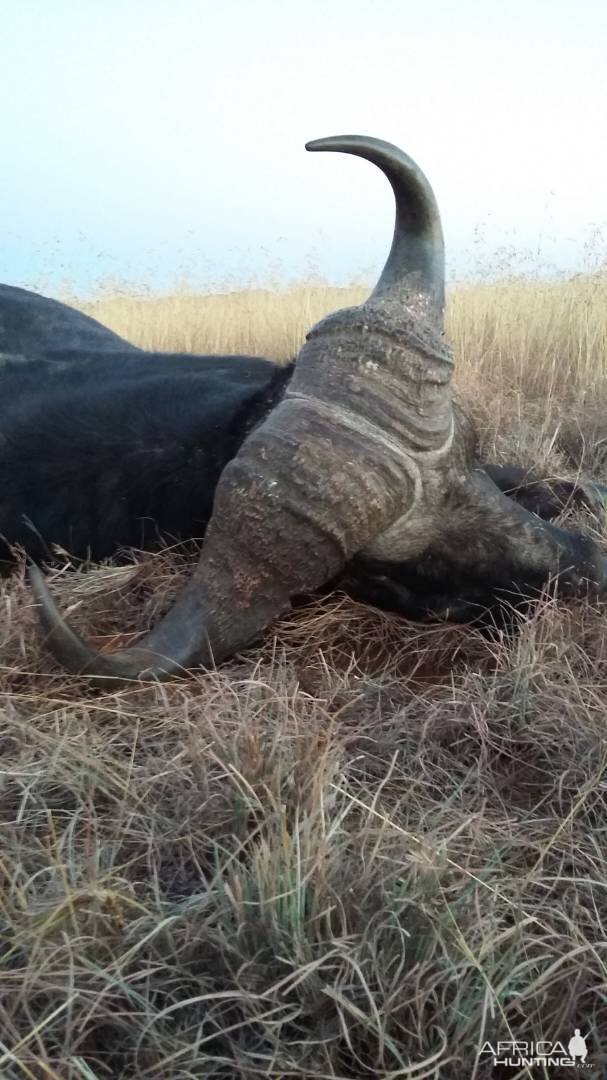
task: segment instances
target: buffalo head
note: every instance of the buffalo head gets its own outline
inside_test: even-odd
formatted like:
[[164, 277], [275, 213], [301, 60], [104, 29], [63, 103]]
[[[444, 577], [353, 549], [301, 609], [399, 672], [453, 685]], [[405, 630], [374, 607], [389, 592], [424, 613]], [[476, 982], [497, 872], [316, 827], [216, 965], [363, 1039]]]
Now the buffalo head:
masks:
[[454, 360], [443, 335], [444, 291], [444, 246], [439, 211], [429, 182], [411, 158], [389, 143], [357, 135], [321, 139], [306, 145], [311, 151], [328, 150], [358, 155], [376, 164], [390, 180], [396, 200], [396, 222], [391, 250], [376, 287], [365, 304], [331, 314], [309, 332], [285, 396], [263, 424], [253, 431], [221, 475], [198, 567], [168, 614], [136, 647], [110, 654], [97, 654], [63, 621], [36, 567], [30, 575], [52, 652], [69, 671], [92, 676], [105, 686], [130, 679], [164, 677], [188, 667], [217, 663], [253, 641], [287, 608], [293, 595], [316, 589], [336, 575], [351, 557], [399, 561], [438, 559], [456, 575], [476, 573], [495, 581], [496, 588], [538, 584], [557, 574], [565, 590], [602, 589], [606, 574], [604, 560], [595, 544], [547, 523], [510, 501], [473, 463], [470, 427], [452, 404], [450, 386]]

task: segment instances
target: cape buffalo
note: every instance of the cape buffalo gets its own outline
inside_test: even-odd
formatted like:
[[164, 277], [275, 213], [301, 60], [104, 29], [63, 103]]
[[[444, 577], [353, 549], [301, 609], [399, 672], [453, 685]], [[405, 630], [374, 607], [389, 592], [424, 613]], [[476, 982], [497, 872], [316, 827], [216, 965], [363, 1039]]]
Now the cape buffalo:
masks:
[[[488, 473], [475, 464], [472, 428], [451, 402], [452, 354], [444, 339], [444, 250], [440, 216], [430, 184], [416, 164], [398, 148], [374, 138], [346, 136], [317, 140], [306, 148], [352, 153], [375, 163], [389, 179], [396, 199], [396, 221], [392, 247], [377, 286], [365, 304], [331, 314], [310, 331], [290, 377], [276, 372], [271, 412], [257, 399], [246, 437], [229, 461], [217, 461], [217, 483], [199, 564], [169, 613], [137, 646], [108, 655], [95, 653], [62, 619], [36, 567], [31, 576], [52, 653], [72, 672], [87, 674], [107, 686], [135, 678], [162, 678], [188, 667], [221, 661], [257, 638], [296, 596], [320, 588], [344, 571], [382, 578], [387, 565], [407, 600], [410, 592], [424, 610], [443, 604], [446, 593], [463, 614], [501, 592], [539, 589], [553, 575], [564, 593], [603, 592], [607, 575], [605, 558], [593, 540], [558, 528], [505, 496]], [[157, 445], [141, 447], [142, 454], [166, 453], [165, 433], [159, 427]], [[121, 414], [120, 391], [106, 415], [109, 428]], [[191, 465], [192, 490], [208, 514], [209, 498], [195, 489], [196, 460]], [[105, 474], [111, 498], [120, 497], [111, 471]], [[79, 406], [77, 402], [64, 417], [71, 433]], [[200, 475], [204, 477], [208, 451], [198, 454]], [[36, 453], [47, 453], [44, 424]], [[179, 449], [172, 481], [181, 483]], [[99, 508], [99, 491], [95, 490], [90, 515]], [[153, 410], [163, 393], [159, 391], [146, 406]], [[140, 359], [125, 353], [127, 367]], [[141, 477], [144, 464], [131, 475]], [[128, 423], [137, 423], [127, 408]]]
[[[177, 355], [143, 352], [73, 309], [22, 289], [0, 286], [0, 311], [4, 364], [0, 369], [0, 559], [10, 566], [10, 545], [19, 545], [38, 563], [52, 561], [54, 544], [80, 559], [101, 560], [131, 546], [150, 550], [167, 540], [202, 539], [211, 513], [215, 488], [222, 470], [255, 425], [265, 418], [281, 397], [293, 373], [293, 364], [282, 367], [262, 358]], [[434, 615], [463, 617], [462, 600], [444, 580], [431, 596], [427, 576], [418, 574], [414, 565], [358, 560], [349, 564], [339, 581], [352, 595], [388, 609], [420, 618]], [[564, 483], [548, 485], [510, 466], [485, 466], [497, 485], [546, 519], [557, 515], [570, 500], [588, 503], [592, 494], [580, 486]], [[468, 593], [467, 614], [477, 615], [489, 598], [479, 593], [477, 602]], [[77, 347], [89, 324], [96, 337], [96, 346]], [[42, 316], [48, 316], [49, 335], [45, 335]]]

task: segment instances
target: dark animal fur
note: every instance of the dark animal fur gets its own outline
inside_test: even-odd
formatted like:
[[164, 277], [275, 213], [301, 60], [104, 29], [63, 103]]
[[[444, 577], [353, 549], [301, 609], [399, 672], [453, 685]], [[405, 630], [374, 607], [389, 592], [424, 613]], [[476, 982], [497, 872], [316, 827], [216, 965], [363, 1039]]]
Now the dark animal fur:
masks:
[[125, 546], [152, 548], [163, 539], [202, 538], [211, 511], [215, 486], [226, 463], [233, 457], [251, 428], [265, 417], [277, 401], [292, 371], [264, 360], [247, 357], [199, 357], [115, 351], [58, 367], [46, 360], [5, 365], [0, 372], [0, 532], [7, 543], [21, 545], [37, 561], [47, 560], [55, 543], [81, 558], [104, 559]]
[[86, 350], [136, 352], [140, 351], [95, 320], [62, 303], [16, 287], [0, 284], [0, 366], [3, 360], [16, 361], [20, 359], [26, 362], [43, 357], [60, 363]]

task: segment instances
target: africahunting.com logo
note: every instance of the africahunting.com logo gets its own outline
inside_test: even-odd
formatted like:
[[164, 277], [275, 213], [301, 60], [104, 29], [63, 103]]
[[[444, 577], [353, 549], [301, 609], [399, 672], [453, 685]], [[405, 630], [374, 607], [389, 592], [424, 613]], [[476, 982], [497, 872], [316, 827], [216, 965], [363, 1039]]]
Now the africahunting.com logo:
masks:
[[577, 1027], [566, 1045], [562, 1041], [542, 1040], [537, 1041], [511, 1040], [501, 1040], [494, 1044], [486, 1041], [479, 1052], [481, 1059], [486, 1060], [485, 1055], [491, 1055], [494, 1066], [507, 1066], [520, 1069], [524, 1067], [541, 1066], [547, 1068], [559, 1066], [581, 1070], [595, 1068], [588, 1058], [587, 1038], [590, 1032], [583, 1036]]

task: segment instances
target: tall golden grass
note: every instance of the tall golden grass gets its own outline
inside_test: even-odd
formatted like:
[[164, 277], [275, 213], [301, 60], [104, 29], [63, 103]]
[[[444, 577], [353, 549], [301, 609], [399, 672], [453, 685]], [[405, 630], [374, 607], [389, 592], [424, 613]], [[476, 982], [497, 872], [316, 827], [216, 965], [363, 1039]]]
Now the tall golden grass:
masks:
[[[569, 1040], [576, 1026], [588, 1034], [588, 1063], [598, 1078], [607, 1066], [607, 854], [604, 841], [607, 803], [607, 624], [604, 607], [558, 602], [547, 595], [513, 637], [488, 640], [466, 626], [421, 627], [333, 596], [283, 619], [259, 646], [221, 668], [180, 682], [109, 693], [94, 692], [54, 670], [39, 636], [22, 573], [0, 585], [0, 1076], [9, 1080], [172, 1080], [299, 1077], [306, 1080], [485, 1080], [500, 1075], [482, 1048], [489, 1041]], [[459, 392], [478, 422], [483, 452], [571, 473], [584, 469], [606, 481], [607, 282], [590, 278], [558, 283], [511, 282], [457, 289], [449, 302], [449, 332], [457, 354]], [[307, 327], [332, 307], [359, 301], [364, 292], [307, 286], [283, 292], [243, 292], [226, 296], [104, 297], [82, 306], [141, 346], [171, 350], [249, 352], [285, 359], [295, 354]], [[184, 556], [166, 551], [134, 565], [56, 574], [52, 588], [83, 632], [93, 635], [138, 630], [156, 619], [189, 569]], [[512, 1078], [570, 1075], [571, 1069], [509, 1068]]]
[[[587, 398], [604, 384], [607, 368], [607, 276], [580, 276], [571, 280], [541, 281], [523, 279], [453, 288], [448, 303], [447, 332], [456, 352], [459, 378], [488, 379], [493, 389], [528, 396]], [[309, 284], [278, 291], [251, 289], [216, 295], [203, 295], [185, 291], [161, 297], [124, 295], [105, 296], [78, 306], [142, 348], [192, 352], [259, 354], [282, 362], [295, 356], [310, 326], [336, 308], [362, 303], [368, 291], [359, 286], [343, 288]]]

